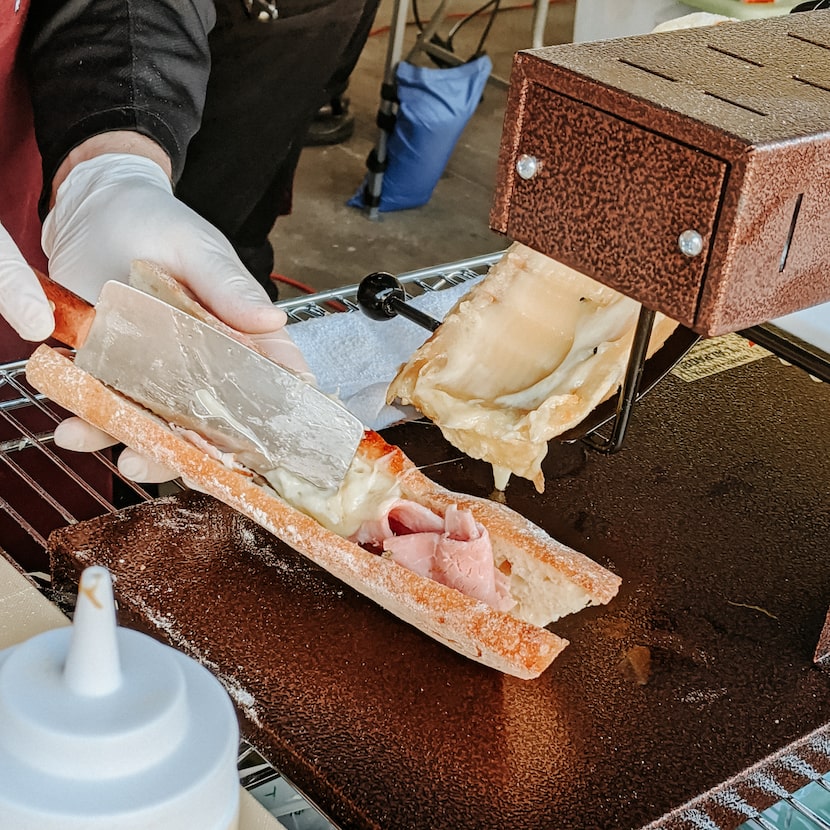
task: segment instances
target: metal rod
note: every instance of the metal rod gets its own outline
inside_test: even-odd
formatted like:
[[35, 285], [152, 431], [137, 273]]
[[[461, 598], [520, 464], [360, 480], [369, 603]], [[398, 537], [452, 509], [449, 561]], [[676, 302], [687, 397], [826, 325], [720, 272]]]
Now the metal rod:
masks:
[[[67, 464], [54, 452], [48, 449], [43, 435], [35, 434], [14, 417], [9, 410], [0, 410], [0, 416], [23, 436], [17, 443], [24, 442], [44, 455], [70, 478], [73, 482], [96, 502], [110, 513], [115, 512], [116, 508], [81, 476]], [[22, 398], [29, 401], [29, 405], [44, 414], [56, 425], [61, 421], [61, 417], [46, 405], [46, 398], [34, 395], [14, 377], [8, 377], [7, 382]], [[100, 451], [91, 454], [112, 474], [118, 478], [143, 500], [150, 500], [151, 496], [143, 487], [122, 475], [114, 464]], [[42, 487], [32, 480], [30, 486], [40, 497], [50, 501], [51, 497]], [[2, 460], [10, 466], [25, 480], [29, 476], [5, 455]]]
[[[479, 255], [457, 262], [424, 268], [401, 273], [397, 275], [398, 280], [404, 284], [432, 278], [445, 278], [445, 272], [451, 270], [456, 273], [469, 272], [468, 279], [481, 274], [474, 274], [474, 269], [482, 268], [491, 266], [502, 258], [504, 251]], [[315, 305], [332, 300], [342, 301], [348, 297], [352, 297], [357, 293], [358, 283], [314, 293], [313, 297], [305, 296], [277, 302], [276, 306], [288, 312], [294, 309], [310, 305], [310, 299]], [[320, 316], [324, 316], [326, 312], [322, 312]]]
[[[31, 444], [33, 448], [41, 452], [99, 504], [109, 512], [115, 512], [114, 506], [91, 486], [76, 472], [58, 456], [49, 450], [38, 440], [36, 435], [18, 421], [15, 421], [6, 411], [0, 411], [0, 416], [15, 427]], [[53, 499], [42, 486], [31, 480], [30, 485], [35, 492], [49, 503], [53, 503]], [[26, 481], [29, 477], [7, 456], [3, 456], [3, 461], [10, 466]], [[93, 454], [113, 472], [117, 472], [116, 468], [100, 453]], [[41, 404], [39, 407], [57, 421], [57, 416]], [[61, 514], [68, 520], [75, 521], [71, 514], [64, 515], [61, 509]]]
[[39, 394], [0, 402], [0, 410], [7, 411], [12, 411], [29, 406], [33, 400], [44, 400], [45, 396]]
[[372, 164], [368, 172], [365, 189], [368, 200], [367, 213], [370, 220], [379, 219], [379, 207], [383, 183], [383, 172], [387, 162], [387, 146], [389, 137], [388, 124], [397, 111], [396, 91], [396, 72], [403, 50], [409, 6], [409, 0], [396, 0], [393, 7], [382, 91], [378, 114], [378, 132], [375, 147], [370, 157]]
[[[437, 34], [438, 30], [444, 21], [449, 0], [441, 0], [438, 6], [431, 16], [423, 30], [419, 33], [413, 46], [407, 55], [406, 60], [411, 62], [419, 51], [431, 52], [429, 47], [436, 45], [432, 43], [433, 37]], [[446, 52], [450, 62], [456, 64], [461, 62], [457, 56], [446, 50], [441, 50]]]
[[0, 453], [18, 452], [33, 447], [38, 444], [43, 444], [52, 443], [53, 439], [53, 432], [39, 433], [35, 436], [35, 440], [23, 437], [15, 439], [10, 439], [0, 442]]
[[[51, 460], [58, 464], [70, 477], [90, 494], [97, 498], [100, 494], [88, 485], [86, 481], [61, 461], [55, 453], [49, 451], [45, 446], [46, 441], [41, 441], [39, 436], [25, 429], [21, 424], [17, 422], [17, 428], [30, 440], [34, 439], [34, 446]], [[138, 483], [124, 476], [106, 455], [100, 452], [90, 453], [117, 478], [143, 500], [151, 500], [152, 496]], [[62, 419], [47, 404], [48, 399], [42, 395], [29, 395], [25, 387], [15, 380], [11, 380], [11, 384], [23, 394], [28, 395], [32, 405], [47, 416], [57, 425]], [[9, 416], [4, 414], [5, 420], [10, 420]]]
[[422, 41], [420, 46], [420, 50], [434, 58], [446, 64], [453, 66], [461, 65], [464, 61], [457, 55], [453, 52], [435, 43]]
[[538, 49], [545, 45], [544, 40], [545, 28], [547, 20], [549, 4], [552, 0], [535, 0], [535, 4], [532, 29], [532, 49]]
[[240, 785], [249, 791], [257, 787], [278, 779], [283, 776], [269, 765], [264, 765], [260, 768], [240, 775]]
[[791, 805], [793, 809], [822, 830], [830, 830], [830, 824], [818, 815], [806, 805], [799, 801], [793, 796], [791, 796], [783, 800], [788, 804]]
[[396, 297], [390, 297], [387, 302], [398, 314], [426, 329], [433, 332], [437, 330], [442, 322], [434, 318]]
[[12, 507], [10, 503], [0, 496], [0, 509], [6, 513], [38, 544], [45, 549], [47, 544], [47, 540], [14, 508]]
[[766, 324], [739, 331], [740, 335], [753, 342], [768, 349], [784, 360], [800, 368], [823, 381], [830, 383], [830, 356], [818, 347], [803, 341], [771, 324]]
[[626, 371], [618, 397], [616, 413], [610, 438], [606, 439], [596, 433], [589, 434], [583, 440], [591, 448], [607, 454], [615, 453], [622, 447], [634, 404], [637, 399], [648, 347], [656, 312], [643, 306], [640, 311], [638, 321]]
[[[7, 454], [1, 454], [0, 460], [4, 463], [44, 501], [56, 511], [64, 521], [70, 524], [74, 524], [77, 520], [70, 511], [63, 506], [54, 496], [38, 484], [30, 474], [19, 465]], [[102, 502], [99, 498], [99, 503], [113, 511], [107, 502]]]

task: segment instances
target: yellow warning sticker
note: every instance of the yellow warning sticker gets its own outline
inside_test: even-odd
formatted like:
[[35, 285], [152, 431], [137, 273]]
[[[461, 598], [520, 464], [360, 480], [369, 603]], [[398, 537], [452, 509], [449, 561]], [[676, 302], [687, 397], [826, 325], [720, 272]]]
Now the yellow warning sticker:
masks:
[[730, 333], [722, 336], [700, 340], [670, 373], [683, 380], [689, 382], [713, 375], [771, 355], [771, 352], [737, 334]]

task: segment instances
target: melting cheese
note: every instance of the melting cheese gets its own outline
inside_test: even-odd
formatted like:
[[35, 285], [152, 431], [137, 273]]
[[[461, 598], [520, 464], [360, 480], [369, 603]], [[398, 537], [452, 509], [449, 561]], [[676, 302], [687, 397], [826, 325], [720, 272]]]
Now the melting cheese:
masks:
[[401, 496], [401, 489], [395, 477], [385, 470], [381, 462], [371, 463], [358, 455], [354, 459], [338, 491], [323, 490], [281, 468], [275, 469], [265, 476], [270, 485], [291, 505], [311, 516], [328, 529], [346, 538], [353, 536], [362, 524], [385, 514], [391, 504]]
[[[540, 468], [550, 439], [579, 424], [593, 408], [616, 391], [623, 378], [639, 314], [639, 303], [523, 245], [514, 244], [483, 280], [458, 302], [429, 340], [406, 362], [390, 385], [387, 399], [411, 404], [437, 424], [448, 441], [471, 457], [483, 459], [493, 465], [499, 490], [511, 473], [531, 479], [541, 493], [545, 482]], [[678, 324], [658, 314], [648, 353], [659, 348]]]

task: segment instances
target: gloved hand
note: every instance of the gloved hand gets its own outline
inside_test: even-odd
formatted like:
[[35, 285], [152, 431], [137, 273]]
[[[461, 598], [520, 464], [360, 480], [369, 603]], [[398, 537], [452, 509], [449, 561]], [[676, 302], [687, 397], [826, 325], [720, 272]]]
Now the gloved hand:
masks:
[[[105, 280], [126, 280], [133, 259], [148, 259], [177, 277], [204, 307], [232, 327], [249, 335], [274, 359], [312, 379], [305, 360], [284, 329], [286, 314], [272, 304], [265, 292], [244, 267], [227, 239], [214, 227], [174, 197], [168, 176], [153, 160], [132, 154], [107, 153], [76, 165], [58, 188], [55, 205], [45, 221], [41, 244], [50, 261], [50, 276], [94, 304]], [[92, 451], [115, 441], [79, 419], [69, 419], [56, 430], [55, 443], [70, 449]], [[119, 458], [119, 467], [126, 476], [144, 482], [169, 480], [175, 474], [126, 449]]]
[[23, 339], [33, 341], [43, 341], [51, 335], [55, 324], [52, 310], [36, 277], [5, 228], [0, 224], [0, 313]]

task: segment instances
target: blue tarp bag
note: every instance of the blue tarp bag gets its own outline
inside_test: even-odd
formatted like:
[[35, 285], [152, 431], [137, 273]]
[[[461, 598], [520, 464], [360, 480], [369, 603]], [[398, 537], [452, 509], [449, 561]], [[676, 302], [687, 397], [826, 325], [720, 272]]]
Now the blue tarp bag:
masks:
[[[428, 202], [464, 128], [476, 109], [492, 69], [492, 62], [486, 54], [456, 67], [443, 68], [419, 67], [405, 61], [399, 63], [396, 70], [398, 109], [394, 128], [387, 145], [388, 166], [383, 175], [379, 211], [393, 211], [418, 207]], [[354, 207], [365, 207], [364, 192], [368, 176], [348, 204]]]

